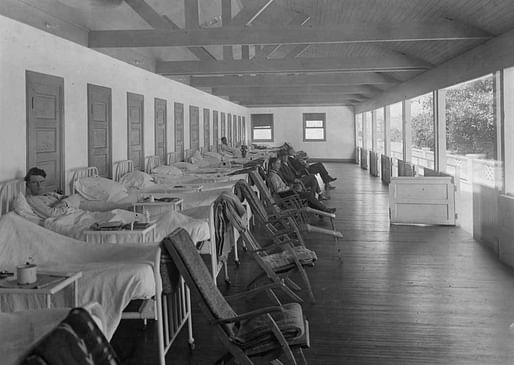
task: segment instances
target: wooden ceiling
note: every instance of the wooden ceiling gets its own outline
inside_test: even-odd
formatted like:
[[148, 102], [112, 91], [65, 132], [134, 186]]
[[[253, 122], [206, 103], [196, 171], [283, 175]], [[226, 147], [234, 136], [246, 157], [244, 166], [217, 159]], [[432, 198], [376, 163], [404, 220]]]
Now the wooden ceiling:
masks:
[[1, 13], [160, 74], [247, 106], [354, 105], [374, 97], [387, 90], [514, 28], [514, 1], [510, 0], [2, 0], [0, 6]]

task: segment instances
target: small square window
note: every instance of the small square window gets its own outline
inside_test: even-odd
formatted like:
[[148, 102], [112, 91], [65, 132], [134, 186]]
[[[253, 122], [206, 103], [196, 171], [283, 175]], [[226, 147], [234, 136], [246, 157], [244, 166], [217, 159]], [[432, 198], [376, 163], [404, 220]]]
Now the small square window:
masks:
[[326, 128], [325, 124], [326, 118], [325, 113], [303, 113], [303, 119], [304, 141], [326, 141]]
[[263, 142], [273, 142], [273, 114], [251, 114], [252, 136], [252, 141]]

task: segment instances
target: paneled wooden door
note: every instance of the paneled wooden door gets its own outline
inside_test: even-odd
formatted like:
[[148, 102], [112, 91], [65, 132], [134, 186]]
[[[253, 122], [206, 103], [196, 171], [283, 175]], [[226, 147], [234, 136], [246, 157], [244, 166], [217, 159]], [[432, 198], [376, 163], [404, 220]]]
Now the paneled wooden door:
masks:
[[131, 93], [127, 93], [127, 112], [128, 134], [128, 159], [133, 161], [135, 170], [144, 170], [144, 102], [144, 97], [145, 96]]
[[[219, 138], [225, 137], [228, 138], [226, 134], [226, 120], [225, 113], [221, 112], [221, 123], [220, 134]], [[228, 143], [228, 140], [227, 141]]]
[[217, 151], [218, 143], [220, 138], [219, 133], [218, 115], [218, 111], [213, 111], [213, 118], [212, 133], [213, 137], [212, 140], [213, 140], [212, 144], [215, 148], [214, 152], [215, 151]]
[[203, 144], [205, 152], [206, 151], [208, 151], [210, 146], [210, 110], [205, 108], [203, 110], [203, 135], [204, 139]]
[[229, 113], [227, 113], [227, 120], [226, 124], [227, 128], [226, 133], [227, 141], [229, 146], [232, 146], [232, 115]]
[[190, 124], [190, 148], [191, 152], [198, 151], [200, 146], [199, 137], [199, 108], [196, 106], [190, 106], [189, 108]]
[[184, 157], [184, 104], [175, 102], [174, 105], [174, 124], [175, 146], [175, 151], [177, 155], [177, 161], [183, 161]]
[[110, 88], [103, 87], [97, 85], [87, 84], [88, 98], [88, 165], [97, 167], [100, 176], [110, 178], [112, 174], [112, 93]]
[[162, 164], [166, 163], [167, 159], [167, 102], [163, 99], [155, 98], [154, 101], [155, 137], [155, 154], [159, 157]]
[[64, 78], [28, 71], [26, 75], [27, 143], [27, 169], [36, 166], [45, 170], [47, 175], [45, 185], [45, 189], [49, 191], [64, 190], [64, 123], [63, 102]]

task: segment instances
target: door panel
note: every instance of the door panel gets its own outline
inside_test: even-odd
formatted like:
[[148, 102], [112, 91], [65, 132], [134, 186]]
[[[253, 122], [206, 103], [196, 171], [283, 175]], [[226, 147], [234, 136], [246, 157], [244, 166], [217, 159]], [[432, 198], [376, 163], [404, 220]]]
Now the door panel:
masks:
[[110, 178], [112, 174], [112, 151], [111, 146], [112, 116], [111, 112], [112, 108], [111, 89], [96, 85], [88, 84], [88, 165], [97, 167], [100, 176]]
[[242, 117], [242, 142], [243, 144], [247, 144], [246, 131], [245, 117]]
[[233, 146], [236, 146], [238, 143], [239, 142], [237, 136], [238, 136], [237, 123], [237, 116], [235, 115], [234, 114], [232, 118], [233, 122]]
[[243, 144], [242, 137], [242, 123], [241, 116], [238, 116], [238, 143]]
[[27, 108], [27, 169], [36, 166], [45, 170], [47, 175], [45, 185], [46, 191], [64, 190], [64, 147], [63, 94], [64, 80], [58, 77], [27, 71], [26, 76]]
[[175, 102], [174, 105], [174, 121], [175, 143], [175, 151], [177, 154], [177, 161], [183, 161], [184, 157], [184, 108], [183, 104]]
[[199, 149], [199, 108], [195, 106], [190, 106], [189, 108], [190, 122], [190, 149], [192, 152], [200, 150]]
[[209, 149], [210, 143], [210, 110], [208, 109], [203, 109], [203, 129], [204, 139], [203, 144], [205, 152]]
[[164, 164], [167, 159], [167, 105], [166, 100], [155, 98], [154, 102], [155, 134], [155, 154], [160, 157], [160, 161]]
[[218, 142], [220, 138], [219, 133], [218, 117], [218, 113], [217, 111], [213, 111], [213, 144], [217, 151]]
[[128, 129], [128, 159], [133, 161], [135, 170], [144, 170], [144, 132], [143, 128], [144, 124], [144, 97], [145, 96], [131, 93], [127, 93], [128, 119], [127, 117]]
[[221, 112], [221, 130], [219, 138], [224, 137], [224, 136], [228, 138], [226, 132], [226, 119], [225, 113]]
[[232, 144], [232, 115], [228, 113], [227, 114], [227, 129], [226, 134], [228, 145], [231, 146]]

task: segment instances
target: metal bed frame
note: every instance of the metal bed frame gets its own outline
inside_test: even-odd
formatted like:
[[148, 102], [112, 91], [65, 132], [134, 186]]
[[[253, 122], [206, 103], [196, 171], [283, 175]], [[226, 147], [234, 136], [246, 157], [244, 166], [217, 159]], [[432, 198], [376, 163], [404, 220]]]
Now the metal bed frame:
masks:
[[[159, 365], [165, 365], [165, 356], [183, 326], [187, 323], [188, 327], [188, 341], [191, 348], [194, 348], [194, 339], [192, 333], [192, 321], [190, 291], [181, 276], [180, 283], [176, 292], [166, 295], [162, 294], [162, 285], [160, 269], [161, 257], [161, 250], [159, 249], [154, 260], [153, 266], [155, 281], [155, 296], [153, 300], [144, 301], [143, 305], [139, 307], [137, 312], [123, 312], [122, 319], [155, 319], [157, 323], [157, 329]], [[14, 209], [14, 201], [19, 193], [25, 194], [25, 182], [21, 179], [15, 179], [0, 184], [0, 217]], [[96, 176], [97, 172], [96, 168], [87, 167], [89, 168], [74, 169], [73, 177], [88, 176]]]

